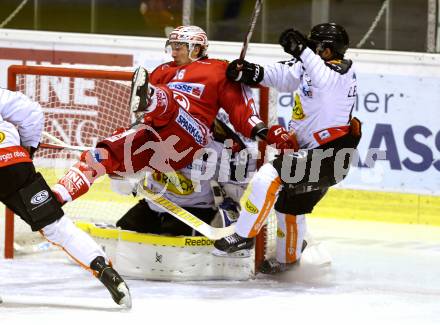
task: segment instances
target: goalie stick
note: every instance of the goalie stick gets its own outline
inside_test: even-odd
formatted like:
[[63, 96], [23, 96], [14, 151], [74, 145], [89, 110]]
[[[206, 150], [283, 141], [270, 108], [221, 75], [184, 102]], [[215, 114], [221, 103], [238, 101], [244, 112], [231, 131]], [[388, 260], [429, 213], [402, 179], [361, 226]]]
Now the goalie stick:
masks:
[[211, 226], [200, 219], [183, 208], [180, 207], [159, 194], [154, 192], [143, 186], [142, 180], [138, 185], [137, 190], [137, 194], [140, 194], [150, 202], [159, 207], [165, 210], [179, 220], [183, 222], [203, 235], [212, 240], [217, 240], [224, 237], [231, 235], [235, 232], [235, 225], [231, 225], [227, 227], [223, 228], [216, 228]]

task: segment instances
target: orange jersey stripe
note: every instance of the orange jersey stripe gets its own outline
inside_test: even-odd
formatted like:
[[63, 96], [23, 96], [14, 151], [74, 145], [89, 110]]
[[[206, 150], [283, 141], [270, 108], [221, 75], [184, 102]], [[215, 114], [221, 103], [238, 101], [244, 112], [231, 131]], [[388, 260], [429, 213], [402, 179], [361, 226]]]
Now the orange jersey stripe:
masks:
[[271, 183], [268, 189], [263, 206], [248, 236], [251, 238], [256, 236], [260, 230], [263, 224], [274, 205], [276, 197], [277, 192], [282, 183], [280, 178], [276, 177]]
[[286, 247], [285, 245], [286, 251], [286, 263], [294, 263], [297, 259], [296, 253], [297, 247], [298, 229], [296, 217], [295, 215], [286, 214], [285, 220], [286, 224]]

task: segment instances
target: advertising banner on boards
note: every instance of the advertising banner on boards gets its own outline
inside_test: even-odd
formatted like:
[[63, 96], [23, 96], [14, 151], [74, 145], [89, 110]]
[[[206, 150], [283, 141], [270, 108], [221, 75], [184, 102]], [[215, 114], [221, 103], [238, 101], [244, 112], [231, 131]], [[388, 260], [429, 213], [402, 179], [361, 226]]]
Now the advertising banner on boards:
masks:
[[[342, 188], [440, 195], [440, 55], [436, 54], [350, 50], [347, 55], [354, 60], [358, 80], [357, 101], [352, 114], [363, 121], [363, 136], [359, 149], [359, 158], [346, 180], [337, 186]], [[6, 87], [7, 66], [14, 64], [79, 64], [133, 67], [141, 64], [150, 70], [161, 63], [170, 60], [170, 55], [164, 52], [165, 39], [119, 36], [4, 30], [0, 32], [0, 87]], [[266, 64], [288, 59], [279, 46], [271, 44], [250, 44], [247, 60], [265, 65]], [[241, 43], [211, 42], [208, 54], [214, 58], [235, 59], [240, 52]], [[294, 95], [290, 93], [279, 93], [277, 102], [278, 122], [286, 127], [292, 114]]]

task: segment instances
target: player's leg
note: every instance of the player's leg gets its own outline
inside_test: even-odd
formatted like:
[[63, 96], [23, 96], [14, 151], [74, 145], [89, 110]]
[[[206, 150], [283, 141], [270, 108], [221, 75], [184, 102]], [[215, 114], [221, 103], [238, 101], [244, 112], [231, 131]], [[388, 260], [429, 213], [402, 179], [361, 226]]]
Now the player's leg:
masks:
[[78, 162], [73, 165], [63, 177], [59, 179], [58, 183], [54, 185], [52, 191], [56, 196], [58, 201], [63, 204], [74, 200], [86, 193], [96, 179], [108, 173], [112, 173], [119, 165], [119, 163], [106, 148], [95, 148], [94, 149], [86, 151], [82, 153]]
[[[236, 232], [232, 235], [216, 241], [214, 245], [218, 250], [230, 253], [251, 247], [251, 241], [259, 232], [264, 225], [269, 214], [277, 201], [281, 189], [283, 189], [282, 193], [292, 193], [297, 186], [307, 182], [310, 169], [310, 161], [312, 158], [312, 152], [304, 151], [301, 153], [296, 153], [279, 157], [272, 162], [262, 166], [258, 172], [254, 174], [245, 192], [240, 201], [241, 211], [236, 226]], [[305, 166], [304, 175], [289, 185], [284, 178], [293, 175], [297, 172], [296, 166]], [[293, 185], [292, 190], [290, 190], [290, 185]], [[283, 212], [285, 210], [277, 210]]]
[[231, 253], [236, 251], [253, 247], [254, 238], [260, 231], [273, 207], [282, 184], [277, 171], [272, 164], [269, 163], [262, 166], [258, 172], [254, 174], [243, 195], [240, 201], [241, 208], [239, 217], [236, 224], [236, 233], [216, 241], [214, 245], [216, 249], [224, 252]]
[[0, 200], [31, 226], [32, 231], [39, 231], [50, 242], [60, 247], [79, 264], [93, 273], [109, 290], [115, 302], [126, 307], [131, 307], [131, 300], [128, 288], [120, 276], [111, 266], [110, 262], [100, 247], [85, 233], [75, 226], [70, 219], [65, 216], [58, 201], [41, 175], [36, 173], [32, 163], [20, 163], [0, 168], [0, 179], [11, 185], [0, 190]]
[[296, 215], [275, 211], [277, 219], [276, 256], [274, 259], [270, 259], [263, 261], [259, 271], [266, 274], [272, 274], [282, 272], [287, 270], [298, 263], [301, 257], [303, 251], [307, 245], [306, 241], [304, 239], [306, 232], [306, 222], [305, 215]]

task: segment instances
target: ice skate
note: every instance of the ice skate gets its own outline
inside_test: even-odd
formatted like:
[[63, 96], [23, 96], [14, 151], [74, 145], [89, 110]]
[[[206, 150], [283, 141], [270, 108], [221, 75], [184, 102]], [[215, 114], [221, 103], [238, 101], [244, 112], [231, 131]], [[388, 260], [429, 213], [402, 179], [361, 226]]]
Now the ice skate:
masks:
[[96, 277], [100, 280], [109, 291], [114, 301], [118, 304], [125, 308], [130, 309], [132, 305], [130, 293], [128, 287], [118, 273], [109, 265], [105, 261], [104, 257], [98, 256], [92, 261], [90, 266], [92, 270], [96, 271], [97, 273]]
[[248, 238], [242, 237], [235, 233], [234, 234], [215, 241], [214, 244], [215, 250], [211, 254], [218, 256], [225, 256], [226, 254], [230, 256], [232, 254], [237, 257], [248, 257], [250, 254], [250, 249], [252, 249], [254, 245], [254, 238]]
[[267, 259], [269, 260], [264, 260], [259, 269], [259, 272], [265, 274], [276, 274], [284, 272], [289, 270], [293, 268], [298, 263], [289, 263], [291, 264], [285, 263], [281, 263], [274, 259]]
[[150, 105], [151, 101], [151, 96], [154, 88], [149, 87], [149, 79], [147, 70], [139, 66], [135, 71], [132, 81], [131, 87], [132, 91], [129, 104], [131, 112], [145, 112]]
[[[293, 263], [282, 263], [273, 258], [269, 258], [271, 259], [264, 260], [260, 266], [259, 270], [257, 270], [261, 273], [266, 274], [276, 274], [291, 270], [295, 267], [299, 265], [300, 261], [299, 259], [297, 260]], [[301, 252], [303, 252], [307, 246], [307, 241], [303, 240], [302, 249], [301, 247]]]

